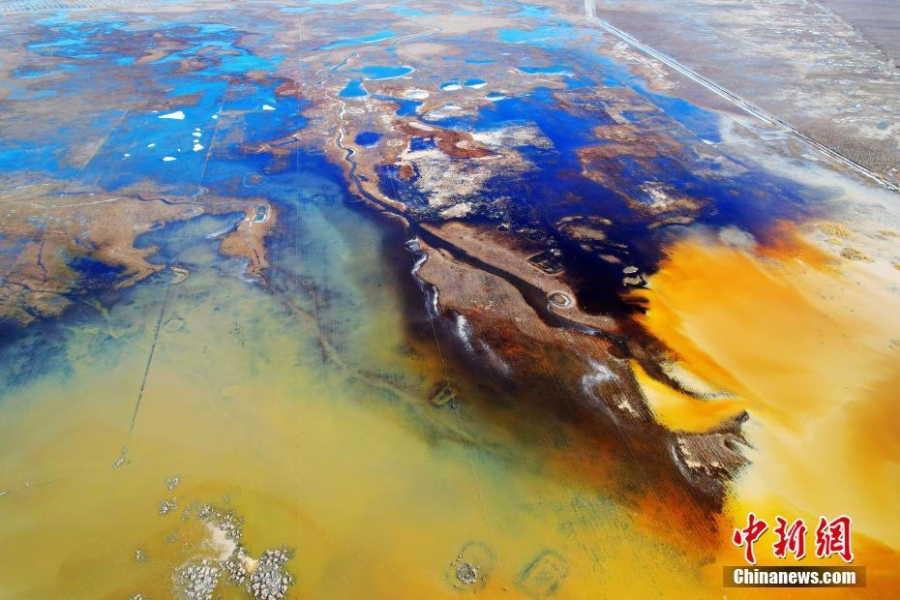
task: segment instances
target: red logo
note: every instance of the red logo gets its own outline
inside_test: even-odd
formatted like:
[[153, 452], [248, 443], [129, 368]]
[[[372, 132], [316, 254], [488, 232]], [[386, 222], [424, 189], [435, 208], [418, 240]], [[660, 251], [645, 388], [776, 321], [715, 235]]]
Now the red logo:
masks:
[[[829, 522], [824, 516], [820, 518], [815, 533], [816, 554], [817, 558], [827, 558], [838, 554], [847, 564], [854, 560], [851, 544], [851, 517], [842, 515]], [[806, 536], [808, 529], [802, 518], [798, 518], [792, 524], [782, 516], [776, 516], [777, 525], [773, 531], [777, 539], [772, 545], [775, 558], [786, 558], [789, 553], [794, 555], [795, 559], [800, 560], [806, 556]], [[761, 538], [768, 528], [766, 521], [757, 517], [755, 513], [749, 512], [746, 527], [733, 530], [732, 541], [736, 546], [744, 548], [745, 559], [748, 564], [756, 564], [754, 545]]]
[[824, 517], [820, 517], [819, 523], [815, 533], [816, 537], [816, 557], [825, 558], [837, 554], [847, 563], [852, 562], [854, 558], [851, 547], [850, 541], [851, 519], [847, 515], [842, 515], [828, 523]]
[[775, 557], [785, 559], [787, 552], [793, 553], [797, 560], [803, 559], [806, 553], [805, 544], [805, 539], [807, 528], [803, 520], [798, 519], [788, 527], [788, 521], [781, 516], [777, 516], [776, 519], [778, 526], [773, 530], [779, 539], [773, 545], [773, 552]]
[[765, 521], [757, 519], [756, 514], [752, 512], [748, 514], [748, 524], [745, 528], [735, 530], [732, 539], [733, 543], [738, 547], [745, 546], [745, 559], [748, 564], [756, 564], [756, 560], [754, 552], [753, 545], [762, 535], [768, 527]]

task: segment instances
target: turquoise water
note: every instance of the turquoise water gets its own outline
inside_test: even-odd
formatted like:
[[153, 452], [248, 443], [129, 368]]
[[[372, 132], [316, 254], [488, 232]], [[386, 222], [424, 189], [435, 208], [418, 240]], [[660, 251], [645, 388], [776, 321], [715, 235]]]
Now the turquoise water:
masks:
[[381, 100], [387, 100], [397, 104], [398, 106], [396, 113], [399, 116], [416, 116], [423, 102], [402, 98], [398, 98], [377, 94], [372, 97]]
[[527, 30], [507, 28], [498, 30], [498, 38], [501, 42], [517, 44], [543, 42], [565, 38], [572, 31], [572, 27], [550, 26], [542, 26], [531, 30]]
[[365, 79], [374, 80], [381, 80], [401, 77], [409, 74], [415, 71], [414, 67], [406, 66], [367, 66], [360, 69], [352, 70], [362, 74]]
[[387, 9], [401, 16], [406, 17], [424, 16], [434, 13], [430, 13], [420, 10], [403, 6], [392, 6]]
[[355, 98], [364, 97], [368, 95], [366, 91], [362, 86], [364, 81], [360, 80], [351, 80], [338, 95], [343, 98]]
[[553, 9], [548, 7], [529, 5], [525, 5], [513, 16], [544, 20], [549, 19], [556, 11]]
[[553, 66], [538, 67], [522, 66], [516, 67], [522, 72], [530, 74], [547, 74], [562, 75], [571, 73], [570, 69], [557, 65], [551, 65]]
[[396, 34], [388, 30], [368, 35], [340, 40], [321, 46], [321, 50], [327, 50], [344, 47], [363, 44], [371, 44], [390, 39], [396, 37]]

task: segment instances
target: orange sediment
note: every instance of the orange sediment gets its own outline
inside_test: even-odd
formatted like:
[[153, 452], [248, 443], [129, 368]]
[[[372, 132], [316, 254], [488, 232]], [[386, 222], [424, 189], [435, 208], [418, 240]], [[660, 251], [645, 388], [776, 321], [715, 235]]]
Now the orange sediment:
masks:
[[[898, 582], [900, 558], [900, 444], [896, 435], [900, 414], [897, 391], [900, 380], [900, 321], [895, 290], [897, 283], [843, 261], [839, 272], [830, 256], [795, 239], [791, 244], [756, 252], [727, 246], [699, 235], [675, 244], [645, 290], [638, 292], [649, 304], [642, 325], [672, 348], [688, 371], [735, 397], [702, 401], [657, 383], [638, 370], [637, 376], [657, 417], [671, 429], [702, 430], [741, 410], [748, 410], [750, 419], [744, 430], [752, 447], [746, 452], [752, 463], [735, 483], [722, 522], [723, 542], [718, 562], [707, 574], [713, 579], [722, 577], [720, 565], [743, 565], [742, 552], [728, 540], [732, 528], [746, 525], [747, 512], [753, 511], [770, 523], [768, 543], [758, 544], [761, 563], [774, 563], [771, 546], [775, 515], [805, 519], [809, 528], [807, 548], [813, 548], [815, 527], [821, 515], [831, 519], [845, 513], [853, 518], [854, 565], [869, 567], [870, 588], [876, 579], [878, 589], [889, 589], [886, 580]], [[836, 564], [815, 558], [814, 549], [802, 564], [810, 566]]]

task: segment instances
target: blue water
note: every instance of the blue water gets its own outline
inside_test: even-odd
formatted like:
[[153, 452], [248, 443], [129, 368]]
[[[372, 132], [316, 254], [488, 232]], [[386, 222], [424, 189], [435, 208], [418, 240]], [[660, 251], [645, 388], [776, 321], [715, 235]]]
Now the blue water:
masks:
[[529, 5], [525, 5], [513, 16], [531, 18], [541, 20], [548, 20], [555, 12], [553, 8]]
[[416, 69], [408, 66], [384, 66], [375, 65], [359, 68], [352, 71], [361, 73], [365, 79], [372, 80], [381, 80], [401, 77], [411, 73]]
[[[504, 29], [499, 31], [500, 40], [510, 43], [527, 43], [552, 52], [559, 61], [555, 64], [538, 66], [522, 65], [518, 67], [523, 73], [565, 75], [567, 84], [571, 88], [596, 86], [598, 78], [603, 87], [630, 87], [646, 100], [657, 107], [667, 116], [695, 133], [703, 139], [713, 142], [721, 141], [718, 124], [719, 118], [716, 114], [698, 107], [680, 98], [671, 97], [649, 91], [644, 80], [629, 72], [626, 66], [598, 53], [573, 53], [571, 49], [557, 47], [559, 36], [572, 35], [573, 27], [562, 23], [530, 30], [520, 30]], [[584, 71], [591, 75], [575, 75]]]
[[484, 79], [472, 78], [467, 80], [462, 84], [469, 87], [479, 86], [483, 85], [487, 83]]
[[715, 114], [700, 108], [684, 100], [650, 92], [642, 87], [637, 90], [647, 99], [659, 108], [668, 116], [705, 140], [713, 142], [721, 142], [719, 127], [719, 117]]
[[351, 80], [338, 95], [339, 97], [346, 98], [355, 98], [367, 96], [367, 93], [362, 86], [363, 82], [362, 80]]
[[438, 148], [433, 138], [413, 137], [415, 138], [411, 138], [409, 146], [410, 151], [424, 151]]
[[511, 15], [514, 17], [519, 17], [536, 19], [544, 21], [549, 20], [556, 12], [553, 8], [525, 4], [521, 4], [517, 2], [507, 2], [496, 0], [482, 0], [482, 4], [489, 6], [495, 6], [507, 8], [517, 8], [518, 10]]
[[395, 114], [399, 116], [414, 116], [418, 115], [419, 108], [422, 106], [422, 102], [403, 98], [399, 98], [375, 94], [373, 98], [392, 102], [397, 104], [398, 106]]
[[[638, 198], [642, 196], [639, 186], [649, 180], [669, 185], [688, 197], [708, 200], [717, 209], [708, 216], [711, 223], [736, 224], [751, 231], [762, 232], [773, 220], [794, 216], [806, 205], [805, 196], [793, 183], [779, 180], [761, 172], [750, 173], [729, 180], [707, 179], [695, 174], [695, 168], [705, 163], [698, 157], [693, 165], [690, 151], [678, 156], [665, 155], [637, 160], [623, 156], [616, 159], [623, 175], [610, 179], [616, 184], [608, 188], [583, 176], [578, 152], [581, 148], [599, 143], [592, 130], [597, 126], [615, 123], [601, 108], [589, 104], [584, 108], [560, 109], [549, 89], [531, 96], [504, 99], [481, 108], [477, 115], [466, 115], [442, 119], [436, 123], [443, 127], [472, 131], [483, 131], [525, 123], [535, 123], [553, 143], [553, 150], [526, 146], [518, 149], [536, 169], [512, 178], [499, 176], [491, 180], [484, 191], [485, 197], [512, 198], [512, 213], [525, 222], [547, 226], [572, 213], [594, 213], [611, 219], [622, 226], [617, 230], [630, 245], [636, 235], [656, 235], [647, 228], [653, 219], [635, 212], [618, 193], [623, 192]], [[687, 104], [661, 102], [672, 114], [681, 111], [680, 115], [684, 120], [701, 118], [703, 113]], [[685, 143], [696, 143], [711, 132], [701, 130], [696, 133], [672, 127], [668, 134], [683, 138]], [[760, 195], [755, 202], [748, 202], [745, 189], [755, 188]]]
[[359, 132], [355, 138], [355, 143], [360, 146], [372, 147], [377, 145], [381, 137], [381, 134], [374, 132], [369, 131]]
[[365, 36], [344, 39], [326, 44], [320, 47], [322, 50], [326, 50], [350, 46], [356, 45], [371, 44], [397, 37], [395, 33], [389, 30], [379, 32]]
[[[28, 46], [32, 53], [69, 59], [69, 63], [46, 73], [37, 68], [15, 71], [7, 101], [33, 100], [49, 94], [80, 98], [86, 80], [139, 79], [159, 112], [114, 110], [83, 116], [62, 115], [51, 146], [0, 136], [0, 172], [46, 172], [112, 192], [147, 181], [163, 193], [191, 197], [202, 188], [215, 195], [285, 202], [299, 195], [289, 167], [296, 164], [297, 156], [277, 159], [253, 152], [253, 143], [283, 139], [305, 125], [304, 102], [275, 96], [278, 81], [252, 81], [243, 76], [248, 71], [274, 72], [283, 57], [259, 58], [240, 47], [241, 32], [220, 25], [162, 26], [165, 36], [185, 41], [183, 50], [147, 65], [134, 61], [158, 43], [144, 30], [130, 30], [127, 23], [113, 21], [102, 23], [63, 23]], [[648, 181], [669, 185], [683, 194], [711, 202], [712, 210], [701, 218], [712, 225], [737, 224], [759, 236], [773, 219], [790, 217], [806, 207], [808, 192], [753, 169], [736, 178], [707, 180], [696, 175], [697, 167], [715, 169], [695, 156], [617, 157], [610, 168], [622, 170], [605, 186], [584, 176], [578, 150], [603, 142], [592, 133], [595, 126], [615, 123], [591, 97], [563, 111], [555, 96], [556, 90], [538, 88], [523, 98], [504, 98], [496, 90], [485, 97], [494, 102], [476, 113], [438, 120], [439, 126], [470, 131], [485, 131], [504, 126], [535, 124], [552, 140], [553, 149], [524, 146], [518, 150], [535, 169], [512, 177], [498, 173], [483, 189], [485, 197], [508, 198], [515, 222], [552, 230], [561, 217], [587, 211], [616, 221], [611, 237], [628, 245], [634, 262], [652, 266], [664, 229], [650, 230], [649, 219], [632, 210], [620, 193], [640, 198], [640, 185]], [[502, 44], [531, 44], [543, 52], [538, 59], [526, 48], [506, 46], [505, 50], [524, 53], [522, 73], [565, 75], [568, 88], [627, 87], [662, 112], [626, 111], [623, 115], [640, 128], [642, 118], [669, 124], [665, 132], [688, 146], [701, 140], [719, 141], [718, 117], [683, 100], [648, 91], [644, 81], [608, 58], [566, 47], [574, 28], [562, 22], [549, 21], [551, 10], [524, 5], [519, 15], [543, 21], [536, 29], [500, 29], [496, 35]], [[415, 71], [412, 65], [372, 65], [346, 71], [356, 75], [338, 95], [343, 98], [365, 98], [364, 81], [403, 77]], [[417, 209], [426, 209], [427, 202], [411, 183], [398, 179], [395, 165], [378, 167], [386, 192]], [[110, 131], [98, 153], [83, 167], [69, 164], [69, 150], [83, 141], [85, 131]], [[457, 64], [459, 71], [442, 73], [446, 85], [480, 85], [489, 72]], [[395, 37], [394, 31], [373, 25], [370, 34], [333, 41], [323, 48], [375, 43]], [[422, 102], [378, 95], [376, 99], [396, 102], [398, 116], [416, 117]], [[465, 46], [467, 53], [446, 58], [474, 66], [497, 62]], [[119, 276], [86, 263], [77, 265], [81, 273], [101, 281]], [[380, 134], [366, 131], [355, 137], [360, 146], [377, 146]], [[415, 151], [435, 148], [432, 138], [413, 138], [410, 147]], [[177, 71], [182, 60], [198, 61], [204, 67], [181, 75]], [[184, 110], [184, 121], [158, 119], [160, 113]], [[396, 6], [393, 12], [413, 16], [422, 11]], [[109, 52], [109, 38], [118, 39], [123, 51]], [[42, 79], [54, 74], [52, 89], [42, 89]], [[346, 59], [331, 70], [340, 71], [349, 63]], [[205, 148], [193, 153], [194, 140]], [[260, 24], [260, 35], [266, 35], [268, 25]], [[265, 104], [277, 107], [275, 111], [261, 110]], [[173, 156], [176, 161], [162, 162], [163, 156]], [[338, 4], [343, 2], [320, 0], [319, 4]]]
[[[307, 121], [301, 115], [304, 104], [295, 98], [278, 98], [274, 91], [281, 80], [261, 81], [243, 79], [245, 70], [270, 70], [281, 58], [259, 58], [239, 47], [240, 32], [222, 25], [203, 24], [186, 27], [164, 27], [164, 33], [180, 40], [186, 47], [180, 51], [149, 64], [133, 65], [133, 59], [158, 43], [149, 30], [129, 30], [125, 23], [61, 24], [69, 39], [33, 42], [31, 50], [79, 61], [66, 67], [70, 78], [54, 82], [53, 93], [76, 98], [83, 96], [83, 86], [92, 80], [113, 81], [120, 74], [129, 81], [137, 79], [149, 94], [153, 94], [158, 110], [116, 110], [82, 115], [60, 115], [60, 122], [54, 126], [55, 145], [40, 145], [6, 136], [0, 139], [0, 168], [4, 171], [37, 170], [64, 177], [82, 185], [97, 186], [111, 192], [147, 179], [167, 193], [191, 196], [201, 187], [212, 191], [246, 193], [240, 183], [256, 173], [257, 165], [237, 143], [223, 143], [222, 139], [275, 140], [293, 133]], [[84, 132], [109, 132], [99, 150], [83, 168], [69, 164], [68, 151], [84, 141]], [[178, 61], [189, 59], [203, 65], [200, 69], [178, 74]], [[185, 120], [159, 119], [159, 115], [181, 110]], [[123, 107], [144, 99], [124, 97]], [[120, 45], [132, 55], [111, 51]], [[218, 136], [214, 151], [210, 152], [214, 133]], [[262, 110], [265, 104], [278, 110]]]
[[9, 173], [20, 171], [52, 173], [56, 177], [68, 179], [73, 178], [78, 174], [79, 166], [71, 163], [70, 157], [71, 145], [83, 139], [82, 128], [102, 130], [111, 128], [125, 113], [119, 111], [109, 111], [85, 115], [82, 123], [76, 125], [66, 124], [59, 124], [54, 131], [55, 143], [37, 142], [29, 139], [19, 140], [6, 136], [0, 136], [0, 172]]
[[524, 30], [507, 28], [498, 30], [498, 39], [502, 42], [517, 44], [543, 42], [556, 39], [565, 38], [571, 33], [572, 27], [554, 26], [543, 26], [530, 30]]
[[405, 17], [411, 17], [428, 15], [429, 13], [416, 9], [410, 8], [403, 6], [392, 6], [387, 9], [399, 15]]
[[522, 66], [516, 67], [522, 72], [530, 74], [551, 74], [560, 75], [572, 73], [568, 68], [558, 65], [551, 65], [553, 66], [538, 67]]
[[120, 277], [125, 272], [124, 267], [118, 266], [112, 266], [89, 257], [83, 256], [72, 258], [67, 261], [68, 265], [79, 274], [79, 278], [83, 280], [81, 288], [86, 289], [96, 288], [97, 289], [112, 288]]
[[375, 170], [379, 178], [379, 187], [381, 192], [413, 209], [424, 209], [428, 207], [427, 196], [421, 193], [413, 184], [415, 180], [405, 181], [399, 177], [399, 167], [392, 164], [390, 165], [378, 165]]

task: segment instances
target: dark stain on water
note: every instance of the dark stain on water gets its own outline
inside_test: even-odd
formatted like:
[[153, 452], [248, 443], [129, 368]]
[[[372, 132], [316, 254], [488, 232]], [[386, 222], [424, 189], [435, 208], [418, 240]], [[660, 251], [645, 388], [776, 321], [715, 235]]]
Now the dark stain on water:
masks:
[[380, 192], [389, 197], [398, 200], [414, 211], [419, 212], [427, 208], [428, 204], [427, 196], [418, 190], [414, 184], [417, 179], [417, 175], [407, 181], [401, 178], [399, 172], [400, 168], [396, 165], [377, 165], [375, 170], [378, 176]]
[[67, 264], [78, 273], [81, 280], [81, 285], [82, 289], [91, 290], [101, 290], [113, 288], [125, 271], [124, 267], [118, 266], [111, 266], [88, 256], [79, 256], [70, 259]]
[[41, 320], [25, 329], [19, 324], [0, 319], [0, 404], [17, 389], [25, 387], [50, 374], [58, 378], [70, 378], [74, 371], [66, 355], [65, 344], [61, 342], [71, 334], [56, 320]]
[[[727, 177], [716, 175], [718, 164], [692, 149], [707, 140], [717, 138], [715, 116], [682, 101], [652, 95], [653, 102], [663, 113], [654, 113], [651, 124], [656, 129], [663, 123], [665, 134], [677, 142], [683, 150], [639, 159], [626, 152], [614, 159], [615, 172], [604, 172], [603, 184], [585, 175], [578, 153], [582, 148], [610, 142], [599, 141], [593, 131], [599, 125], [616, 125], [615, 121], [599, 107], [581, 107], [570, 102], [563, 106], [551, 90], [537, 90], [533, 95], [502, 100], [481, 108], [477, 114], [438, 120], [438, 126], [475, 132], [533, 123], [553, 142], [553, 149], [526, 145], [517, 149], [534, 168], [513, 177], [499, 172], [483, 187], [483, 210], [468, 220], [494, 225], [503, 220], [514, 230], [562, 251], [560, 259], [584, 309], [598, 313], [629, 313], [643, 308], [624, 301], [623, 266], [635, 266], [644, 274], [654, 273], [673, 234], [680, 230], [677, 219], [667, 226], [662, 214], [635, 208], [649, 199], [644, 185], [659, 185], [679, 196], [697, 201], [701, 208], [689, 217], [700, 223], [718, 227], [735, 226], [766, 242], [778, 222], [812, 216], [823, 194], [772, 175], [753, 165], [744, 165], [745, 172]], [[421, 211], [423, 220], [440, 218], [428, 212], [426, 202], [410, 183], [401, 181], [393, 166], [381, 170], [382, 191]], [[612, 221], [604, 230], [607, 238], [585, 250], [583, 240], [575, 239], [558, 226], [565, 218], [593, 216]], [[492, 208], [499, 199], [506, 199], [502, 215]], [[612, 262], [600, 255], [616, 258]], [[638, 133], [643, 125], [637, 120]]]

